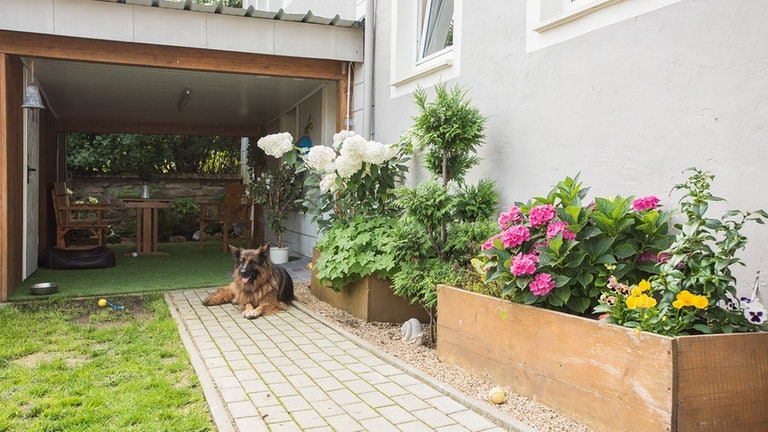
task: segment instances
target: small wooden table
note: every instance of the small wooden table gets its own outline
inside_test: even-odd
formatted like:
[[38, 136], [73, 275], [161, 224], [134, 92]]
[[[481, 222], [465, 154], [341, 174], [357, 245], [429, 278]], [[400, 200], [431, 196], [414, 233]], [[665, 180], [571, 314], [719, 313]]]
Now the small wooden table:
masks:
[[169, 199], [155, 199], [133, 198], [122, 199], [126, 208], [135, 208], [137, 212], [136, 254], [141, 255], [160, 255], [165, 253], [158, 251], [158, 210], [161, 208], [168, 208], [173, 200]]

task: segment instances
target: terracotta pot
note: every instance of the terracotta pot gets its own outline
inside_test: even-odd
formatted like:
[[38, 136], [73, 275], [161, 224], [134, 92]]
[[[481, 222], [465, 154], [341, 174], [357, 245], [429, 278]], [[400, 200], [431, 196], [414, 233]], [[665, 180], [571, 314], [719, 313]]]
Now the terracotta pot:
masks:
[[527, 306], [442, 285], [438, 289], [437, 351], [441, 361], [455, 365], [552, 407], [559, 412], [600, 431], [768, 431], [768, 333], [750, 333], [670, 337], [644, 332], [635, 333], [632, 329], [531, 306]]

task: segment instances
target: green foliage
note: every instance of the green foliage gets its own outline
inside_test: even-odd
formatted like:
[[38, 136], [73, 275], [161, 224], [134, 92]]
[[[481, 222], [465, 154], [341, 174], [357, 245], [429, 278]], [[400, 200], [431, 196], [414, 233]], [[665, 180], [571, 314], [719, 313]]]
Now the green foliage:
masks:
[[167, 209], [163, 209], [159, 212], [158, 235], [161, 239], [166, 239], [172, 234], [186, 230], [195, 229], [197, 222], [197, 218], [199, 215], [199, 206], [197, 200], [192, 197], [181, 197], [174, 200]]
[[476, 266], [486, 272], [487, 280], [504, 283], [503, 296], [516, 302], [540, 305], [570, 313], [583, 314], [597, 305], [602, 288], [606, 286], [611, 275], [641, 279], [657, 272], [655, 256], [671, 242], [668, 232], [668, 222], [671, 214], [652, 208], [632, 210], [632, 199], [619, 196], [612, 198], [597, 198], [593, 204], [584, 205], [583, 201], [588, 191], [576, 177], [560, 181], [546, 197], [536, 197], [525, 203], [517, 203], [500, 217], [501, 232], [489, 239], [480, 261]]
[[418, 303], [433, 315], [437, 305], [437, 297], [436, 288], [438, 284], [459, 285], [462, 280], [461, 272], [456, 270], [452, 264], [436, 259], [426, 259], [428, 260], [406, 262], [402, 263], [400, 270], [393, 276], [393, 291], [396, 295], [406, 298], [412, 303]]
[[147, 182], [156, 174], [175, 173], [201, 173], [212, 174], [237, 173], [240, 163], [240, 146], [239, 139], [227, 137], [208, 137], [173, 135], [98, 134], [73, 133], [67, 135], [67, 162], [69, 170], [78, 175], [106, 174], [115, 175], [137, 175]]
[[335, 223], [332, 227], [317, 244], [320, 255], [315, 265], [318, 281], [322, 284], [329, 284], [334, 290], [339, 291], [345, 286], [372, 274], [383, 279], [389, 278], [397, 269], [397, 263], [388, 246], [393, 240], [393, 229], [395, 225], [395, 220], [386, 216], [357, 216], [348, 221]]
[[460, 185], [454, 194], [453, 211], [455, 220], [466, 221], [480, 221], [487, 220], [493, 217], [497, 210], [497, 205], [499, 201], [499, 193], [496, 188], [495, 182], [490, 179], [481, 179], [477, 185], [472, 185], [464, 184]]
[[277, 240], [277, 247], [285, 247], [282, 235], [286, 228], [286, 222], [289, 214], [303, 208], [298, 201], [303, 188], [302, 166], [295, 159], [295, 153], [288, 153], [294, 155], [294, 159], [287, 158], [278, 162], [277, 166], [272, 170], [266, 171], [252, 180], [248, 187], [249, 196], [253, 198], [254, 205], [264, 205], [265, 218], [268, 226], [273, 232]]
[[420, 87], [414, 93], [415, 102], [421, 113], [414, 117], [414, 123], [406, 139], [413, 142], [414, 148], [426, 150], [425, 159], [425, 167], [433, 174], [441, 179], [444, 186], [453, 181], [462, 184], [467, 171], [480, 161], [475, 154], [477, 148], [483, 141], [485, 137], [484, 133], [487, 117], [483, 116], [477, 108], [473, 107], [465, 92], [457, 86], [449, 91], [443, 82], [435, 86], [435, 100], [428, 102], [426, 92]]
[[462, 280], [462, 273], [470, 258], [479, 251], [479, 246], [491, 232], [493, 226], [490, 218], [497, 208], [499, 195], [492, 180], [483, 179], [475, 186], [465, 184], [465, 177], [469, 170], [479, 162], [476, 151], [483, 141], [486, 118], [471, 103], [465, 92], [457, 87], [449, 91], [443, 83], [435, 86], [435, 99], [428, 103], [425, 90], [419, 88], [413, 95], [419, 112], [403, 141], [414, 148], [425, 151], [424, 166], [433, 174], [433, 178], [413, 187], [398, 187], [396, 205], [403, 210], [404, 215], [396, 232], [395, 246], [407, 260], [394, 280], [395, 292], [413, 302], [418, 302], [433, 314], [436, 299], [435, 286], [440, 283], [455, 284]]
[[[727, 211], [718, 219], [705, 216], [711, 202], [724, 201], [711, 193], [712, 174], [695, 168], [689, 168], [690, 176], [685, 182], [675, 186], [673, 190], [683, 190], [685, 194], [680, 201], [680, 209], [687, 220], [674, 226], [679, 230], [670, 246], [662, 252], [667, 259], [661, 264], [659, 275], [650, 278], [650, 295], [659, 303], [643, 309], [640, 319], [625, 311], [626, 305], [619, 296], [616, 306], [602, 304], [598, 311], [610, 313], [613, 322], [643, 330], [670, 335], [697, 333], [728, 333], [740, 331], [756, 331], [763, 322], [750, 322], [744, 314], [754, 305], [738, 303], [736, 289], [736, 279], [732, 273], [732, 266], [744, 264], [735, 254], [746, 246], [747, 239], [741, 231], [748, 221], [763, 224], [768, 215], [764, 210], [751, 211], [733, 210]], [[702, 304], [693, 304], [690, 299], [702, 298]], [[631, 283], [638, 279], [626, 278]]]

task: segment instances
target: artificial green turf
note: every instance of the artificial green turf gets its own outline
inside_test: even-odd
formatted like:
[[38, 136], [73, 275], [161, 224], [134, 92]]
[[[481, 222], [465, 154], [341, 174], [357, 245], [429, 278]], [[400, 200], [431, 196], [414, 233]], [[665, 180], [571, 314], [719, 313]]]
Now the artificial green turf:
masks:
[[179, 337], [176, 325], [160, 292], [138, 296], [113, 297], [115, 301], [124, 305], [124, 309], [101, 308], [92, 300], [69, 300], [51, 299], [28, 303], [13, 303], [0, 308], [0, 401], [0, 431], [215, 431], [198, 379], [192, 369], [188, 355]]
[[52, 270], [41, 267], [10, 295], [10, 301], [38, 299], [42, 296], [30, 295], [29, 288], [32, 284], [46, 282], [59, 282], [59, 292], [50, 296], [55, 298], [97, 296], [205, 287], [212, 287], [225, 285], [231, 281], [231, 273], [235, 263], [231, 253], [222, 251], [220, 242], [207, 244], [203, 251], [199, 251], [197, 242], [160, 244], [159, 250], [169, 254], [164, 255], [131, 257], [130, 253], [135, 250], [135, 245], [125, 244], [108, 246], [116, 254], [116, 266], [104, 269]]

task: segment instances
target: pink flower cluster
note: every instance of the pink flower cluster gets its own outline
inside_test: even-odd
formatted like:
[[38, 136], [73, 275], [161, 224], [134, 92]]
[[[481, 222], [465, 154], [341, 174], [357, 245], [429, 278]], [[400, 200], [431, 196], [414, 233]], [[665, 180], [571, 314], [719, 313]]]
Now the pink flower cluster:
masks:
[[543, 205], [532, 208], [529, 213], [529, 222], [532, 227], [537, 227], [543, 225], [547, 223], [554, 218], [555, 214], [555, 210], [552, 205], [546, 204], [548, 205]]
[[502, 230], [504, 230], [513, 224], [521, 220], [522, 214], [521, 209], [517, 206], [512, 206], [508, 212], [502, 212], [499, 217], [498, 222]]
[[568, 240], [576, 240], [576, 234], [567, 229], [568, 224], [563, 221], [556, 221], [549, 224], [547, 228], [546, 237], [547, 239], [551, 239], [555, 237], [558, 233], [562, 233], [563, 239]]
[[[510, 272], [516, 277], [534, 275], [528, 286], [532, 293], [538, 296], [546, 296], [555, 286], [555, 282], [549, 273], [537, 273], [539, 259], [540, 247], [548, 245], [548, 241], [560, 235], [566, 240], [576, 240], [576, 234], [568, 229], [568, 222], [555, 220], [557, 214], [553, 205], [546, 204], [531, 208], [526, 216], [518, 206], [513, 206], [506, 212], [502, 212], [497, 220], [502, 232], [490, 238], [481, 246], [483, 250], [495, 248], [501, 243], [501, 247], [517, 252], [510, 261]], [[534, 245], [525, 246], [526, 242], [530, 241], [534, 235], [538, 235], [543, 231], [546, 238], [539, 238]]]
[[660, 201], [658, 197], [652, 196], [647, 196], [635, 199], [632, 204], [632, 209], [636, 211], [641, 211], [651, 209], [656, 209]]
[[536, 270], [536, 264], [538, 264], [538, 257], [534, 254], [529, 254], [519, 253], [511, 260], [511, 272], [516, 276], [527, 275], [534, 274]]
[[549, 293], [555, 286], [555, 283], [550, 274], [544, 273], [538, 273], [534, 278], [528, 285], [532, 293], [539, 296], [543, 296]]

